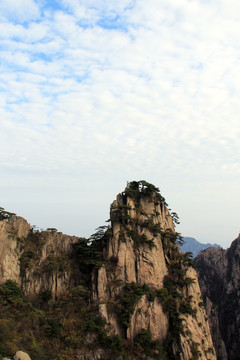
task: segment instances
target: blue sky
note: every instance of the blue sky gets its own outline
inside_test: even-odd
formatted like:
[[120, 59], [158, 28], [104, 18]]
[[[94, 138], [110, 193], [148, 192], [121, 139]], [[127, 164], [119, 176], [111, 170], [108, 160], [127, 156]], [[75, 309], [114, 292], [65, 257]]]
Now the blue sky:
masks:
[[2, 206], [24, 217], [41, 228], [54, 227], [66, 233], [87, 237], [108, 218], [109, 205], [125, 187], [127, 181], [144, 179], [158, 186], [172, 209], [178, 213], [182, 224], [176, 229], [186, 236], [192, 236], [203, 242], [217, 242], [226, 248], [239, 233], [240, 168], [239, 122], [240, 104], [240, 27], [239, 22], [240, 4], [237, 0], [223, 1], [176, 0], [94, 1], [64, 0], [60, 1], [2, 0], [0, 4], [0, 153]]

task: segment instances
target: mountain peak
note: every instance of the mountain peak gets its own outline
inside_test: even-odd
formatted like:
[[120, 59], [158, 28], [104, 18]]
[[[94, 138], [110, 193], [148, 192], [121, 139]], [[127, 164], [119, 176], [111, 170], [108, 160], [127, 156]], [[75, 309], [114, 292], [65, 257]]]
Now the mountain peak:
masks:
[[[19, 294], [23, 292], [28, 302], [32, 300], [32, 306], [40, 306], [34, 313], [41, 313], [46, 320], [38, 321], [36, 329], [29, 324], [33, 340], [37, 343], [37, 334], [41, 332], [41, 340], [50, 354], [44, 354], [43, 359], [53, 359], [57, 357], [49, 347], [53, 340], [43, 332], [48, 328], [48, 334], [54, 334], [54, 343], [60, 357], [68, 360], [72, 358], [94, 360], [100, 358], [109, 359], [168, 359], [189, 360], [201, 356], [202, 360], [216, 360], [205, 311], [202, 305], [202, 300], [196, 273], [192, 266], [193, 262], [190, 254], [181, 252], [178, 247], [179, 234], [175, 230], [174, 225], [178, 220], [177, 214], [170, 213], [165, 200], [157, 187], [143, 180], [128, 183], [124, 191], [118, 195], [111, 205], [109, 225], [100, 227], [89, 239], [73, 237], [61, 234], [51, 228], [46, 231], [36, 231], [24, 222], [26, 231], [20, 233], [21, 221], [14, 227], [14, 217], [0, 220], [0, 247], [2, 251], [0, 257], [0, 266], [4, 275], [1, 280], [0, 294], [9, 294], [9, 287]], [[34, 360], [39, 358], [29, 345], [30, 356]], [[22, 346], [24, 340], [19, 333], [19, 338], [13, 342]], [[65, 354], [66, 348], [72, 350], [68, 358]], [[82, 338], [79, 342], [75, 335], [81, 333]], [[4, 317], [8, 313], [2, 309], [0, 315]], [[28, 308], [24, 302], [24, 315]], [[22, 288], [17, 290], [16, 285]]]

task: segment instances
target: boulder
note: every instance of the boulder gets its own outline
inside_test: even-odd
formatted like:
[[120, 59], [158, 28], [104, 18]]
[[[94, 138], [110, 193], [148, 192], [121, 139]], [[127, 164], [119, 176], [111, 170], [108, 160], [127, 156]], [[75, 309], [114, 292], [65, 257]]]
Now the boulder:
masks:
[[19, 351], [15, 354], [14, 359], [15, 360], [31, 360], [30, 356], [26, 353], [22, 351]]

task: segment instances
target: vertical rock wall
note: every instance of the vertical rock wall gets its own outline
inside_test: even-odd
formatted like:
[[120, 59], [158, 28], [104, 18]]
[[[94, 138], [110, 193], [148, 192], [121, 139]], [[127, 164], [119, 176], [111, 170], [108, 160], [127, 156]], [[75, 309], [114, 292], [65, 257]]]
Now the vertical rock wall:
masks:
[[[78, 261], [82, 262], [83, 272], [86, 276], [84, 281], [91, 293], [88, 303], [99, 309], [100, 316], [105, 317], [107, 335], [118, 335], [133, 347], [138, 334], [151, 332], [152, 344], [159, 342], [171, 358], [183, 360], [197, 359], [208, 360], [215, 360], [216, 358], [198, 284], [196, 273], [191, 266], [189, 258], [180, 252], [177, 245], [177, 234], [174, 228], [173, 220], [164, 199], [153, 185], [142, 181], [130, 183], [123, 193], [119, 194], [111, 206], [110, 215], [111, 224], [103, 235], [97, 241], [92, 254], [90, 244], [77, 248], [90, 256], [90, 262], [80, 254], [73, 260], [71, 256], [73, 244], [78, 242], [78, 238], [61, 234], [55, 231], [34, 232], [24, 219], [15, 216], [0, 221], [0, 284], [9, 279], [15, 281], [27, 295], [33, 296], [50, 289], [55, 299], [83, 280]], [[93, 358], [88, 347], [84, 347], [79, 353], [84, 350], [84, 358]], [[105, 349], [101, 347], [94, 352], [104, 357]], [[129, 359], [137, 359], [139, 356], [134, 355]]]
[[[169, 276], [168, 264], [171, 253], [179, 251], [176, 246], [169, 250], [164, 250], [164, 233], [175, 234], [174, 224], [170, 213], [163, 201], [159, 201], [156, 197], [156, 192], [146, 196], [140, 196], [137, 200], [125, 193], [119, 194], [111, 206], [111, 233], [107, 246], [107, 258], [111, 265], [109, 269], [108, 264], [98, 270], [95, 292], [95, 300], [99, 301], [99, 309], [109, 325], [111, 333], [124, 336], [116, 313], [108, 310], [111, 305], [117, 303], [122, 290], [127, 283], [135, 283], [139, 286], [147, 285], [151, 290], [156, 291], [163, 288], [165, 278]], [[194, 311], [194, 315], [182, 315], [183, 332], [177, 340], [173, 341], [173, 356], [177, 359], [186, 360], [200, 357], [204, 360], [216, 359], [205, 311], [203, 307], [199, 306], [202, 302], [201, 295], [195, 270], [190, 267], [185, 277], [193, 279], [193, 283], [181, 290], [189, 300]], [[143, 295], [137, 302], [130, 317], [130, 323], [125, 336], [132, 341], [142, 329], [151, 331], [153, 339], [157, 339], [164, 343], [169, 337], [170, 326], [169, 317], [162, 304], [157, 297], [150, 301], [148, 295]]]
[[15, 281], [22, 288], [25, 293], [32, 296], [46, 290], [51, 290], [53, 297], [59, 296], [71, 285], [72, 272], [69, 266], [59, 272], [56, 266], [60, 264], [63, 268], [64, 260], [68, 263], [67, 257], [71, 252], [72, 248], [72, 244], [76, 242], [77, 238], [73, 236], [64, 235], [60, 233], [47, 231], [39, 232], [33, 232], [28, 222], [21, 217], [15, 216], [0, 221], [0, 285], [7, 280]]
[[207, 315], [209, 319], [213, 341], [216, 349], [218, 360], [235, 360], [239, 359], [240, 349], [240, 317], [239, 313], [240, 301], [240, 292], [239, 288], [240, 274], [240, 236], [232, 243], [230, 248], [226, 250], [213, 248], [209, 248], [203, 251], [196, 257], [195, 262], [199, 277], [199, 282], [205, 303]]
[[30, 231], [30, 226], [24, 218], [20, 217], [14, 216], [10, 219], [5, 219], [0, 221], [0, 275], [0, 284], [4, 283], [6, 280], [10, 279], [14, 281], [19, 285], [21, 284], [20, 271], [20, 265], [19, 260], [21, 252], [21, 248], [18, 242], [27, 237]]

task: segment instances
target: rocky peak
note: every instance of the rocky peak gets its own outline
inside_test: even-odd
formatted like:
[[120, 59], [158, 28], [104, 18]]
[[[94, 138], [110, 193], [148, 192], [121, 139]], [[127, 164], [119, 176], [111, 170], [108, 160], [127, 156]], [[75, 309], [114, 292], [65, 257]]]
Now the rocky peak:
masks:
[[[195, 258], [195, 263], [197, 267], [199, 276], [199, 281], [201, 285], [201, 289], [205, 296], [210, 297], [210, 291], [212, 296], [216, 301], [222, 292], [225, 285], [225, 281], [227, 273], [228, 265], [227, 253], [224, 249], [211, 247], [207, 249], [202, 251], [201, 251], [199, 255]], [[212, 285], [210, 288], [208, 285], [211, 281]]]
[[[52, 354], [52, 343], [54, 343], [61, 353], [59, 357], [68, 360], [75, 358], [77, 360], [102, 358], [122, 360], [127, 359], [195, 360], [201, 357], [202, 360], [216, 360], [209, 328], [195, 271], [192, 266], [193, 262], [189, 253], [183, 253], [178, 249], [179, 235], [173, 225], [179, 221], [175, 213], [170, 213], [165, 200], [157, 187], [145, 181], [134, 181], [129, 183], [124, 191], [111, 203], [109, 225], [98, 228], [97, 232], [90, 237], [90, 239], [71, 237], [52, 230], [39, 232], [31, 228], [28, 223], [13, 216], [0, 221], [0, 247], [2, 248], [2, 255], [0, 255], [0, 266], [3, 274], [0, 282], [0, 300], [2, 301], [3, 308], [0, 307], [0, 315], [3, 316], [2, 325], [9, 324], [4, 317], [8, 312], [1, 313], [1, 309], [20, 305], [22, 312], [14, 312], [15, 318], [26, 316], [25, 320], [31, 318], [32, 347], [28, 347], [24, 338], [19, 344], [25, 344], [25, 349], [33, 360], [45, 359], [47, 347], [49, 360], [57, 357]], [[40, 335], [40, 340], [44, 345], [41, 351], [43, 355], [37, 355], [36, 338]], [[3, 344], [13, 352], [7, 341]], [[11, 281], [12, 279], [21, 287], [22, 291]], [[22, 292], [27, 296], [26, 304]], [[13, 227], [12, 236], [9, 232]], [[28, 300], [32, 301], [30, 306]]]
[[[95, 292], [95, 299], [99, 301], [99, 308], [102, 315], [106, 320], [110, 328], [110, 332], [127, 338], [133, 341], [142, 331], [150, 331], [153, 340], [158, 340], [162, 343], [169, 342], [169, 355], [184, 360], [191, 359], [200, 356], [204, 359], [215, 359], [215, 353], [212, 345], [210, 333], [204, 309], [197, 305], [202, 303], [200, 291], [195, 270], [191, 267], [192, 261], [188, 255], [180, 252], [177, 245], [179, 234], [175, 232], [173, 220], [164, 198], [160, 194], [159, 189], [144, 181], [129, 183], [124, 192], [118, 195], [116, 200], [111, 204], [110, 217], [111, 225], [108, 230], [109, 234], [106, 249], [107, 262], [98, 270]], [[123, 301], [125, 306], [132, 307], [126, 312], [123, 308]], [[199, 343], [199, 334], [201, 334], [201, 343]]]
[[150, 192], [147, 187], [136, 188], [130, 184], [123, 193], [118, 195], [116, 200], [111, 206], [110, 216], [112, 231], [107, 248], [107, 258], [114, 257], [118, 259], [118, 265], [115, 276], [123, 282], [135, 282], [142, 285], [147, 284], [154, 287], [159, 287], [167, 273], [167, 267], [164, 259], [163, 246], [160, 233], [165, 231], [174, 232], [174, 228], [172, 218], [169, 212], [161, 200], [159, 194], [154, 191]]

